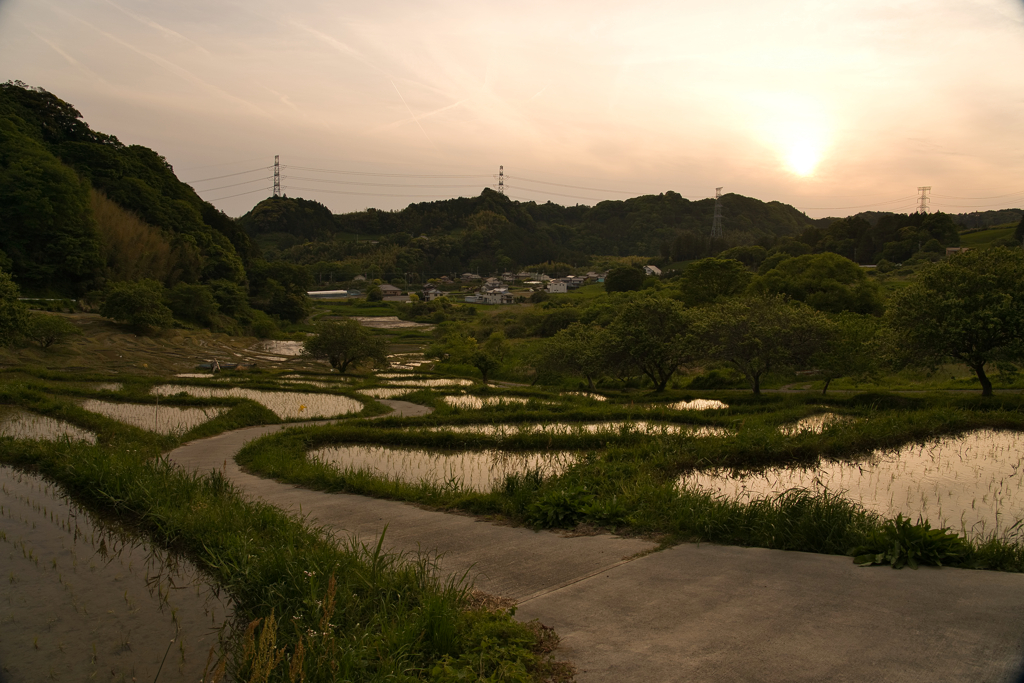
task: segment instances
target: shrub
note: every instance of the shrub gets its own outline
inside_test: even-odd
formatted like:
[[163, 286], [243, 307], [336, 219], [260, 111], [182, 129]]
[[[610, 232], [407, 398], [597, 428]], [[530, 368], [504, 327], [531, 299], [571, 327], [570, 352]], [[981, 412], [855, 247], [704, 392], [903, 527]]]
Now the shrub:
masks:
[[70, 337], [82, 334], [82, 330], [70, 321], [60, 316], [41, 314], [31, 314], [24, 332], [25, 337], [45, 349], [53, 345], [66, 342]]
[[173, 317], [170, 309], [163, 304], [164, 287], [155, 280], [146, 279], [133, 282], [117, 282], [109, 284], [104, 293], [104, 300], [98, 312], [105, 317], [127, 324], [138, 331], [142, 331], [148, 328], [159, 328], [173, 326]]

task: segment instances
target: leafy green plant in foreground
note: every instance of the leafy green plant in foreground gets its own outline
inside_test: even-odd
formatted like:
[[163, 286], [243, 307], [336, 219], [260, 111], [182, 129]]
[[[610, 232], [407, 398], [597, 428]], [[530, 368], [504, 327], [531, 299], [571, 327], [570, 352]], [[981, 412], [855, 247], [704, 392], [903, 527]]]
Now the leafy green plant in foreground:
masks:
[[900, 514], [895, 519], [886, 521], [880, 530], [873, 532], [866, 543], [850, 550], [848, 554], [854, 555], [854, 562], [859, 565], [888, 564], [895, 570], [907, 566], [917, 570], [919, 565], [954, 566], [963, 564], [970, 554], [970, 549], [961, 538], [947, 528], [932, 529], [926, 520], [914, 525]]

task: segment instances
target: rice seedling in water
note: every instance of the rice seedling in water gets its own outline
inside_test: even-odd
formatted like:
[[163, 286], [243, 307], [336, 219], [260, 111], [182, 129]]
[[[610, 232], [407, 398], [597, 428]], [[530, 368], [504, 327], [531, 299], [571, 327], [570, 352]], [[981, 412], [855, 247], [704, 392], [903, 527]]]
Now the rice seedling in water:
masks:
[[93, 443], [97, 442], [95, 434], [63, 421], [16, 408], [0, 407], [0, 437], [8, 437], [18, 439], [66, 440], [77, 440]]
[[302, 419], [323, 418], [356, 412], [363, 410], [363, 404], [349, 397], [332, 394], [275, 391], [265, 391], [235, 387], [231, 388], [166, 384], [153, 387], [152, 393], [161, 396], [172, 396], [180, 393], [203, 398], [242, 398], [252, 400], [267, 407], [283, 419]]
[[181, 435], [227, 411], [227, 409], [214, 407], [204, 408], [184, 408], [155, 404], [141, 404], [99, 401], [94, 399], [87, 399], [82, 402], [82, 408], [139, 428], [165, 435]]

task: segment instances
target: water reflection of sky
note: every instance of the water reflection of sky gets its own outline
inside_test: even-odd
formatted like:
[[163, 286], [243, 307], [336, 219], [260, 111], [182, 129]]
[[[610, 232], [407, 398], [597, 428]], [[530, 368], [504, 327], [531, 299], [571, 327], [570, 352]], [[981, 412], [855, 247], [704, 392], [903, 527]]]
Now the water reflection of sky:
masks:
[[17, 439], [52, 440], [68, 439], [74, 441], [96, 442], [96, 435], [69, 423], [52, 418], [16, 408], [0, 408], [0, 435]]
[[247, 389], [181, 385], [158, 385], [152, 389], [152, 393], [161, 396], [170, 396], [183, 392], [191, 396], [203, 398], [242, 398], [252, 400], [265, 406], [283, 419], [318, 418], [330, 417], [360, 411], [363, 407], [362, 403], [352, 398], [337, 395], [300, 392], [278, 392]]
[[680, 484], [714, 491], [730, 498], [747, 500], [798, 488], [844, 492], [846, 497], [888, 517], [901, 513], [916, 521], [921, 516], [934, 526], [946, 526], [973, 534], [1004, 533], [1024, 517], [1024, 433], [982, 430], [958, 437], [945, 437], [923, 444], [911, 444], [894, 451], [878, 451], [856, 462], [823, 462], [812, 468], [774, 468], [764, 472], [733, 475], [728, 471], [712, 470], [683, 475]]
[[[232, 619], [233, 607], [226, 593], [217, 591], [193, 565], [158, 548], [99, 526], [87, 511], [69, 502], [55, 486], [39, 478], [0, 466], [0, 548], [4, 561], [0, 595], [3, 611], [0, 651], [4, 681], [73, 680], [154, 680], [167, 681], [200, 681], [212, 646], [216, 662], [219, 629]], [[165, 667], [158, 669], [166, 654]]]
[[211, 407], [180, 407], [163, 405], [110, 402], [89, 399], [82, 402], [82, 409], [100, 414], [123, 423], [164, 435], [182, 434], [214, 418], [226, 410], [225, 408]]
[[500, 484], [508, 474], [518, 474], [539, 469], [544, 476], [558, 474], [575, 459], [570, 453], [509, 453], [497, 451], [447, 452], [394, 448], [361, 444], [326, 447], [312, 451], [307, 455], [311, 460], [329, 463], [340, 469], [367, 470], [384, 477], [395, 478], [413, 484], [423, 481], [442, 486], [449, 482], [458, 482], [462, 488], [482, 492], [489, 492], [495, 484]]

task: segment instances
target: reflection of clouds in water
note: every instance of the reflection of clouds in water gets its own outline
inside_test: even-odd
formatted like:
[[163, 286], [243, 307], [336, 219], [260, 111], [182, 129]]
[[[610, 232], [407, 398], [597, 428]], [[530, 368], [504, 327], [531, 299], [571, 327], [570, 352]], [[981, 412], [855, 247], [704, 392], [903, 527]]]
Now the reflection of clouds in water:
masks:
[[792, 488], [804, 488], [815, 491], [843, 492], [846, 497], [888, 517], [901, 513], [913, 520], [923, 517], [935, 527], [948, 526], [955, 530], [979, 533], [1005, 532], [1024, 516], [1024, 434], [983, 430], [960, 437], [944, 437], [923, 445], [911, 444], [894, 451], [877, 451], [857, 462], [822, 462], [814, 468], [777, 468], [734, 476], [727, 470], [711, 470], [692, 473], [679, 478], [679, 484], [710, 490], [734, 499], [746, 500], [777, 494]]
[[163, 396], [171, 396], [183, 392], [191, 396], [203, 398], [242, 398], [252, 400], [265, 406], [283, 419], [312, 418], [323, 418], [360, 411], [363, 407], [362, 403], [352, 398], [336, 395], [299, 392], [283, 392], [264, 391], [240, 388], [205, 387], [182, 385], [170, 385], [166, 384], [154, 387], [151, 393]]
[[17, 439], [48, 440], [57, 440], [68, 439], [74, 441], [96, 442], [96, 435], [88, 431], [66, 422], [20, 409], [0, 409], [0, 435]]
[[571, 453], [510, 453], [498, 451], [458, 452], [450, 453], [412, 449], [402, 449], [360, 444], [328, 447], [311, 451], [308, 455], [310, 460], [328, 463], [342, 470], [368, 470], [382, 477], [395, 478], [413, 484], [424, 481], [436, 485], [444, 485], [449, 482], [458, 482], [463, 489], [489, 493], [495, 484], [501, 484], [507, 475], [539, 470], [544, 477], [559, 474], [576, 459]]
[[564, 396], [565, 395], [574, 396], [579, 396], [591, 399], [596, 401], [603, 402], [608, 399], [604, 396], [599, 394], [584, 392], [565, 392]]

